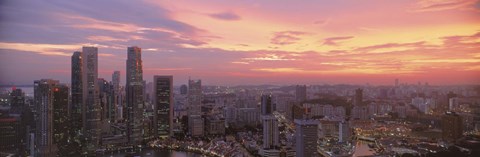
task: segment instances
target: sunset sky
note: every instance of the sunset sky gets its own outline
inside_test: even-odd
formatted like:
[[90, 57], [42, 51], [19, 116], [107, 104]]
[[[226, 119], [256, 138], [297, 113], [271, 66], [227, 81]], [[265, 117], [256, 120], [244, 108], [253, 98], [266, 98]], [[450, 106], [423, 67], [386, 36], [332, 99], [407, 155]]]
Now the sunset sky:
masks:
[[398, 0], [394, 1], [376, 0], [307, 0], [299, 1], [277, 0], [243, 0], [239, 1], [221, 0], [181, 0], [169, 1], [147, 0], [103, 0], [99, 1], [63, 0], [2, 0], [0, 4], [0, 84], [33, 84], [33, 80], [44, 78], [57, 79], [64, 83], [70, 83], [71, 55], [83, 46], [97, 46], [99, 50], [99, 76], [109, 81], [114, 70], [121, 71], [122, 83], [125, 83], [126, 47], [135, 45], [142, 48], [143, 56], [144, 79], [151, 81], [154, 75], [174, 75], [175, 84], [186, 84], [189, 77], [202, 80], [207, 85], [272, 84], [336, 84], [340, 83], [357, 84], [393, 84], [396, 77], [402, 82], [415, 83], [419, 81], [435, 85], [480, 83], [480, 0]]

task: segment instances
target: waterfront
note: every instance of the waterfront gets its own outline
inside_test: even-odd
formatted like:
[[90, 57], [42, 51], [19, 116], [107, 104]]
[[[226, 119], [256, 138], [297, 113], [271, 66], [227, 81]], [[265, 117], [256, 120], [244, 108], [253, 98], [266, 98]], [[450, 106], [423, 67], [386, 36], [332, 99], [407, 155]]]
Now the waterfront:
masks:
[[147, 156], [158, 157], [156, 156], [163, 157], [207, 157], [204, 155], [198, 154], [190, 152], [186, 152], [170, 150], [166, 149], [158, 149], [146, 148], [139, 152], [134, 154], [125, 152], [115, 152], [107, 153], [102, 157], [117, 157], [134, 156], [149, 157]]

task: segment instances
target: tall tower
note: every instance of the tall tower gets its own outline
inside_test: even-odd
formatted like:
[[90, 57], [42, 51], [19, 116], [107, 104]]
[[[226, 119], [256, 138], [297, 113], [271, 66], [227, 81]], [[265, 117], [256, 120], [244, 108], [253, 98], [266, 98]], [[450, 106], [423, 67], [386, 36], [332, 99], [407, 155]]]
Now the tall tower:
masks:
[[74, 136], [79, 135], [82, 129], [83, 124], [82, 111], [84, 111], [84, 105], [82, 105], [83, 98], [82, 95], [83, 95], [82, 88], [83, 88], [82, 81], [83, 68], [82, 63], [83, 63], [82, 58], [82, 53], [77, 51], [72, 55], [71, 62], [71, 105], [70, 112], [71, 128], [71, 136]]
[[37, 114], [36, 127], [35, 138], [36, 152], [38, 152], [39, 156], [55, 156], [58, 150], [54, 142], [53, 137], [54, 130], [53, 126], [54, 120], [53, 114], [54, 94], [54, 87], [60, 82], [56, 80], [47, 79], [43, 79], [34, 81], [34, 102], [37, 109]]
[[128, 55], [126, 63], [126, 86], [127, 116], [126, 114], [127, 122], [127, 132], [128, 142], [131, 144], [137, 144], [141, 142], [142, 138], [143, 120], [144, 98], [144, 92], [143, 75], [141, 53], [141, 48], [134, 46], [132, 47], [128, 47], [127, 51]]
[[262, 115], [263, 131], [263, 148], [266, 149], [279, 149], [276, 147], [279, 147], [279, 131], [278, 122], [276, 118], [272, 115], [264, 115], [263, 117]]
[[54, 99], [53, 104], [53, 139], [59, 150], [59, 155], [66, 155], [66, 153], [70, 153], [70, 150], [67, 150], [69, 127], [69, 118], [67, 113], [69, 100], [69, 90], [68, 86], [61, 84], [60, 84], [53, 87], [53, 95]]
[[355, 94], [354, 99], [353, 106], [357, 106], [362, 105], [363, 99], [363, 90], [359, 88], [355, 90]]
[[311, 157], [318, 156], [317, 150], [318, 126], [319, 122], [315, 120], [301, 120], [297, 119], [293, 122], [295, 122], [295, 126], [296, 130], [295, 134], [296, 140], [296, 156], [299, 157]]
[[188, 97], [189, 115], [200, 115], [201, 113], [201, 107], [203, 98], [202, 91], [201, 80], [189, 80], [188, 89]]
[[154, 76], [154, 89], [153, 93], [154, 105], [154, 131], [156, 136], [168, 136], [172, 135], [173, 115], [173, 76]]
[[120, 71], [114, 71], [114, 72], [112, 75], [113, 96], [113, 105], [115, 112], [115, 116], [113, 121], [115, 121], [120, 120], [120, 119], [122, 112], [120, 112], [123, 105], [122, 102], [122, 96], [120, 84]]
[[82, 117], [84, 134], [86, 138], [87, 148], [88, 151], [92, 151], [96, 149], [100, 139], [101, 107], [99, 103], [99, 89], [97, 81], [98, 75], [98, 48], [94, 47], [83, 47], [82, 52], [82, 78], [82, 102], [83, 108], [82, 113]]
[[269, 115], [273, 113], [273, 108], [272, 99], [271, 95], [262, 95], [261, 100], [261, 111], [262, 115]]
[[295, 92], [296, 102], [299, 103], [300, 103], [306, 100], [307, 96], [307, 90], [306, 85], [297, 85], [296, 88], [296, 94]]

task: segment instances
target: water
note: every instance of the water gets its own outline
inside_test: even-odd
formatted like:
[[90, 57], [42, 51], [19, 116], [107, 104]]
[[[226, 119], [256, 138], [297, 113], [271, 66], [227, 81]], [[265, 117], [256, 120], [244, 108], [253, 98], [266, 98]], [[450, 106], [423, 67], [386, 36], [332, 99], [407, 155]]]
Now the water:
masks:
[[145, 148], [147, 149], [143, 149], [140, 153], [136, 154], [130, 154], [123, 152], [106, 153], [103, 157], [119, 157], [132, 156], [151, 157], [207, 157], [204, 155], [194, 153], [178, 151], [161, 149], [157, 149]]

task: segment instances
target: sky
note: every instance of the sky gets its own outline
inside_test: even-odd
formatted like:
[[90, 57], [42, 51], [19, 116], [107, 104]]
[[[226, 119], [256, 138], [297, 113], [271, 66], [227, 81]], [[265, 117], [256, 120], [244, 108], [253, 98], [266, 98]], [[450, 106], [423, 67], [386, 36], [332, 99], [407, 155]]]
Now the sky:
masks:
[[70, 83], [71, 69], [71, 55], [85, 46], [95, 46], [99, 48], [99, 77], [110, 80], [114, 70], [121, 71], [122, 82], [125, 82], [126, 55], [128, 46], [138, 46], [142, 48], [144, 79], [151, 82], [154, 75], [173, 75], [175, 84], [185, 84], [189, 78], [202, 80], [205, 85], [240, 85], [275, 84], [280, 85], [303, 84], [364, 84], [393, 85], [396, 78], [405, 83], [427, 82], [433, 85], [480, 84], [480, 0], [398, 0], [393, 1], [375, 0], [306, 0], [302, 1], [254, 0], [231, 1], [219, 0], [189, 0], [169, 1], [147, 0], [102, 0], [98, 1], [76, 0], [1, 0], [0, 5], [0, 84], [32, 84], [34, 80], [45, 78], [57, 79], [64, 83]]

